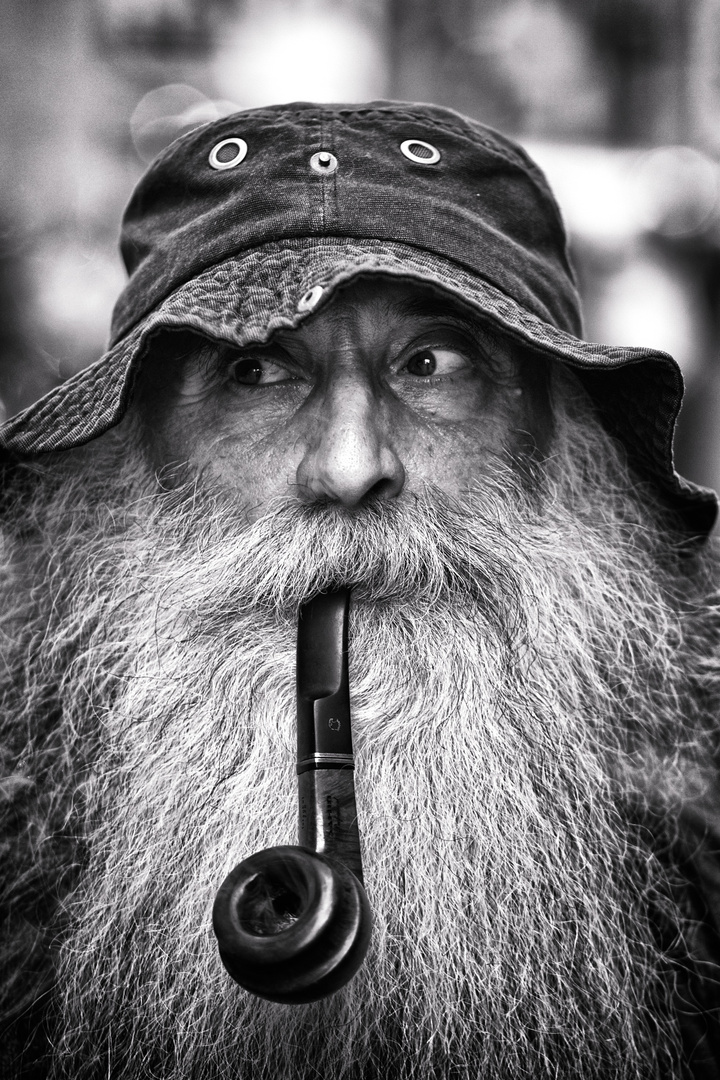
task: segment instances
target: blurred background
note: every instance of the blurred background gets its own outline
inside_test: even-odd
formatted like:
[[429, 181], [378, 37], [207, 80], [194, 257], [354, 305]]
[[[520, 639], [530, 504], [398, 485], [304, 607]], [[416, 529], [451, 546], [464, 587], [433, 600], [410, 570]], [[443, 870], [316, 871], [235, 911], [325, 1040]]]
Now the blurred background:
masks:
[[564, 209], [582, 289], [588, 339], [655, 346], [671, 351], [683, 368], [688, 388], [675, 450], [679, 470], [700, 483], [720, 488], [720, 60], [720, 0], [3, 0], [0, 4], [0, 171], [0, 414], [9, 416], [103, 353], [112, 305], [125, 280], [116, 248], [121, 211], [146, 163], [176, 135], [239, 108], [290, 100], [358, 101], [381, 97], [430, 101], [454, 107], [519, 138], [545, 169]]

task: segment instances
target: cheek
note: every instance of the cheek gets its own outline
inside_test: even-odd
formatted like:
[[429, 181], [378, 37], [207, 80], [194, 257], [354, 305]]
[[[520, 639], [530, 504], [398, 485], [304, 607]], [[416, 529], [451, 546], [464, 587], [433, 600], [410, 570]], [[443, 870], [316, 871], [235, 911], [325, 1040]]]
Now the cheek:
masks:
[[410, 452], [406, 455], [408, 480], [412, 486], [414, 480], [423, 484], [431, 484], [453, 497], [465, 492], [485, 476], [490, 475], [503, 456], [501, 448], [485, 438], [486, 433], [476, 432], [461, 438], [442, 435], [417, 441]]
[[203, 473], [209, 482], [217, 485], [226, 493], [232, 495], [251, 523], [265, 511], [269, 502], [279, 497], [297, 497], [297, 473], [300, 455], [296, 440], [289, 439], [282, 433], [254, 445], [238, 435], [220, 437], [210, 445], [205, 444], [202, 463]]
[[148, 426], [150, 447], [154, 467], [160, 472], [166, 472], [171, 483], [173, 466], [188, 464], [193, 473], [202, 475], [204, 482], [236, 497], [239, 506], [252, 521], [256, 518], [270, 499], [293, 494], [300, 451], [297, 440], [287, 428], [280, 427], [259, 437], [257, 431], [244, 431], [235, 418], [230, 418], [223, 411], [213, 408], [210, 401], [156, 412]]
[[498, 469], [507, 466], [512, 459], [526, 456], [525, 444], [527, 440], [524, 411], [511, 402], [508, 408], [476, 416], [457, 423], [423, 425], [412, 432], [404, 447], [405, 463], [409, 481], [432, 484], [452, 496], [460, 495], [482, 483], [483, 478], [497, 475]]
[[227, 493], [233, 494], [251, 522], [262, 514], [271, 500], [280, 497], [295, 496], [296, 487], [297, 463], [291, 447], [285, 444], [275, 445], [267, 443], [260, 447], [251, 448], [244, 446], [240, 437], [218, 441], [207, 455], [203, 465], [204, 476]]

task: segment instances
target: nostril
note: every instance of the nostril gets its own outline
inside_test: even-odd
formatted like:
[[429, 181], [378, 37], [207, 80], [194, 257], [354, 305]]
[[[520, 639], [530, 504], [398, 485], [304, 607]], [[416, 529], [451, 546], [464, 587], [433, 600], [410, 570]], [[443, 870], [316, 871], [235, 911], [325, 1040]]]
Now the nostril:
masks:
[[399, 487], [395, 479], [387, 478], [382, 478], [369, 488], [364, 497], [364, 501], [373, 499], [386, 500], [394, 497], [399, 494]]
[[400, 463], [391, 475], [382, 476], [373, 482], [362, 482], [356, 478], [328, 474], [319, 469], [300, 469], [297, 476], [297, 485], [299, 497], [305, 502], [334, 504], [339, 503], [348, 508], [360, 508], [369, 503], [389, 500], [398, 496], [403, 490], [405, 474]]

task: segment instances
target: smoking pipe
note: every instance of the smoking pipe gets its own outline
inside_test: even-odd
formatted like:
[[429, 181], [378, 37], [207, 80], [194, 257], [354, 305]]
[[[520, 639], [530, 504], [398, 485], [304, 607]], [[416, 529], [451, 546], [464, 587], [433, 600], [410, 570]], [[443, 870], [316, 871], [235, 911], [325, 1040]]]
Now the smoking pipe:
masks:
[[297, 644], [297, 716], [299, 819], [299, 845], [268, 848], [245, 859], [228, 875], [217, 894], [213, 910], [213, 923], [222, 962], [233, 979], [250, 992], [274, 1002], [297, 1004], [318, 1000], [345, 985], [361, 966], [369, 945], [372, 917], [363, 882], [353, 776], [354, 771], [349, 702], [347, 651], [349, 592], [345, 590], [316, 596], [300, 609]]

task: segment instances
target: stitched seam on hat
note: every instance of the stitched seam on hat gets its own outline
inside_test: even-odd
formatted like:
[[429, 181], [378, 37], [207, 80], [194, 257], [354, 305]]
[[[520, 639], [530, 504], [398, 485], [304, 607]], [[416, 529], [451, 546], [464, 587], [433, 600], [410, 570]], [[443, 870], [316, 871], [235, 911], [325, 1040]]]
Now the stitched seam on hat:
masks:
[[[665, 359], [672, 359], [659, 350], [637, 347], [609, 346], [585, 342], [539, 318], [478, 273], [447, 257], [430, 253], [430, 260], [446, 267], [458, 291], [465, 289], [484, 291], [497, 311], [487, 314], [487, 318], [495, 318], [510, 332], [518, 333], [521, 324], [532, 338], [527, 338], [537, 348], [545, 348], [551, 353], [554, 348], [577, 358], [578, 366], [597, 367], [585, 355], [591, 348], [595, 355], [622, 364], [659, 356]], [[344, 236], [313, 237], [313, 244], [309, 246], [300, 238], [289, 238], [269, 242], [225, 259], [179, 287], [164, 300], [154, 313], [158, 315], [191, 291], [195, 285], [210, 281], [227, 266], [244, 264], [248, 258], [270, 257], [286, 251], [306, 255], [309, 262], [319, 250], [346, 247], [356, 248], [358, 255], [366, 260], [390, 257], [402, 271], [404, 256], [413, 255], [422, 266], [426, 251], [407, 242], [362, 239]], [[297, 265], [295, 286], [302, 284], [302, 267]], [[536, 334], [545, 339], [546, 346], [539, 344]], [[410, 265], [411, 272], [419, 272], [420, 267]], [[331, 270], [328, 281], [337, 277]]]
[[[361, 236], [351, 236], [327, 233], [325, 235], [305, 237], [289, 237], [253, 247], [223, 258], [205, 267], [196, 274], [178, 283], [172, 291], [160, 299], [155, 306], [137, 316], [134, 322], [122, 329], [122, 336], [115, 341], [116, 345], [128, 334], [142, 325], [143, 321], [149, 317], [182, 289], [190, 287], [194, 281], [204, 279], [206, 275], [216, 272], [224, 265], [236, 259], [243, 260], [258, 251], [289, 250], [300, 250], [307, 246], [307, 241], [320, 242], [331, 240], [367, 247], [377, 245], [397, 244], [403, 249], [429, 254], [434, 259], [443, 260], [462, 269], [474, 279], [479, 279], [490, 284], [479, 271], [449, 257], [407, 241], [398, 242], [387, 239], [379, 240]], [[509, 295], [498, 289], [498, 295], [515, 304]], [[552, 325], [540, 319], [540, 324], [544, 326]]]
[[[325, 233], [326, 229], [326, 195], [327, 195], [325, 183], [326, 179], [325, 175], [321, 175], [321, 222], [322, 232]], [[319, 137], [320, 147], [324, 146], [324, 125], [322, 113], [319, 118]]]

